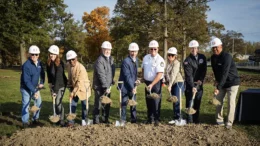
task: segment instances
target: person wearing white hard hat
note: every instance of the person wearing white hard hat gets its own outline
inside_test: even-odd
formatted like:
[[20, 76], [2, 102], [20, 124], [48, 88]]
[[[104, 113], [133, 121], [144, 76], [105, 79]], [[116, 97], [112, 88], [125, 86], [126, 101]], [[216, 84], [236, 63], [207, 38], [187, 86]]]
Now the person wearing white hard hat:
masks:
[[[89, 98], [91, 95], [91, 93], [90, 80], [89, 80], [87, 72], [84, 66], [79, 62], [77, 58], [77, 54], [72, 50], [71, 50], [66, 53], [66, 60], [69, 62], [67, 70], [68, 72], [68, 83], [67, 87], [70, 87], [70, 93], [69, 98], [72, 99], [71, 110], [71, 111], [74, 115], [76, 113], [77, 103], [79, 99], [81, 102], [82, 116], [81, 114], [82, 122], [82, 126], [88, 125], [87, 124], [88, 114], [86, 108], [86, 100], [89, 100]], [[70, 127], [74, 125], [74, 120], [70, 120], [67, 126]]]
[[99, 110], [101, 105], [102, 107], [102, 120], [101, 122], [109, 124], [109, 118], [110, 104], [105, 104], [99, 105], [101, 95], [105, 95], [110, 98], [110, 91], [111, 87], [114, 83], [113, 78], [114, 80], [115, 71], [115, 67], [113, 58], [111, 55], [112, 46], [110, 42], [106, 41], [104, 41], [101, 46], [102, 50], [101, 54], [97, 59], [94, 64], [93, 81], [93, 88], [95, 92], [95, 97], [93, 115], [93, 123], [96, 124], [100, 123], [99, 117]]
[[[123, 81], [123, 85], [120, 86], [123, 86], [118, 88], [121, 88], [122, 97], [122, 101], [121, 105], [122, 109], [121, 116], [121, 124], [126, 122], [126, 112], [128, 99], [132, 99], [132, 100], [136, 101], [136, 84], [140, 83], [141, 82], [137, 79], [138, 67], [138, 60], [137, 56], [139, 49], [139, 47], [137, 43], [131, 43], [128, 48], [129, 52], [129, 55], [122, 61], [120, 73], [119, 77], [119, 81]], [[136, 123], [137, 119], [136, 114], [136, 106], [130, 106], [131, 119], [131, 123]]]
[[218, 125], [223, 126], [225, 125], [223, 115], [223, 105], [225, 96], [227, 95], [228, 101], [228, 111], [226, 123], [226, 127], [227, 129], [231, 129], [233, 124], [235, 113], [236, 103], [236, 98], [240, 82], [240, 80], [236, 66], [230, 54], [223, 51], [222, 47], [222, 43], [220, 39], [218, 38], [214, 38], [210, 43], [211, 49], [212, 47], [213, 54], [211, 57], [211, 64], [215, 77], [216, 83], [215, 81], [215, 86], [214, 95], [215, 93], [217, 99], [220, 103], [221, 104], [216, 107], [216, 121]]
[[[163, 58], [158, 54], [159, 49], [159, 45], [157, 41], [153, 40], [149, 43], [149, 51], [150, 53], [146, 55], [143, 59], [142, 66], [143, 78], [146, 85], [147, 86], [145, 90], [146, 96], [147, 114], [148, 118], [146, 123], [150, 125], [153, 121], [155, 126], [159, 126], [160, 117], [161, 101], [161, 97], [162, 99], [161, 93], [163, 74], [164, 74], [165, 62]], [[149, 98], [149, 93], [153, 93], [158, 94], [160, 98]]]
[[172, 96], [176, 96], [178, 99], [179, 100], [175, 103], [173, 103], [173, 120], [170, 121], [169, 124], [174, 124], [175, 122], [175, 120], [179, 120], [181, 118], [180, 111], [180, 94], [182, 94], [184, 82], [182, 75], [181, 77], [180, 68], [180, 63], [177, 59], [177, 49], [174, 47], [170, 47], [167, 52], [168, 62], [166, 67], [165, 76], [166, 85], [168, 85], [168, 90], [171, 94]]
[[[206, 75], [207, 69], [207, 64], [205, 55], [198, 53], [199, 49], [198, 50], [199, 44], [196, 40], [192, 40], [189, 44], [190, 54], [185, 60], [183, 64], [184, 64], [185, 82], [186, 87], [185, 91], [186, 101], [186, 108], [188, 109], [192, 108], [197, 111], [196, 112], [195, 114], [187, 114], [187, 123], [192, 123], [199, 124], [200, 122], [199, 115], [200, 111], [200, 107], [203, 93], [203, 83]], [[192, 98], [195, 93], [195, 96], [194, 101]], [[193, 105], [192, 107], [192, 103], [193, 101]]]
[[29, 107], [31, 99], [32, 99], [36, 102], [34, 102], [35, 106], [39, 108], [33, 115], [32, 122], [32, 124], [38, 124], [39, 122], [39, 115], [42, 102], [39, 90], [44, 87], [45, 78], [45, 74], [43, 66], [40, 60], [39, 59], [40, 50], [37, 46], [33, 45], [29, 48], [29, 55], [30, 55], [28, 59], [22, 66], [22, 72], [21, 76], [20, 89], [22, 96], [22, 119], [23, 127], [25, 128], [29, 126], [30, 125], [29, 120]]
[[47, 74], [49, 87], [52, 95], [52, 98], [55, 98], [55, 109], [56, 115], [59, 115], [60, 119], [60, 120], [58, 123], [62, 126], [64, 126], [65, 125], [64, 120], [64, 108], [62, 104], [62, 100], [64, 95], [67, 83], [67, 78], [65, 74], [65, 65], [59, 56], [59, 50], [58, 46], [54, 45], [53, 45], [49, 47], [48, 51], [49, 53], [47, 63]]

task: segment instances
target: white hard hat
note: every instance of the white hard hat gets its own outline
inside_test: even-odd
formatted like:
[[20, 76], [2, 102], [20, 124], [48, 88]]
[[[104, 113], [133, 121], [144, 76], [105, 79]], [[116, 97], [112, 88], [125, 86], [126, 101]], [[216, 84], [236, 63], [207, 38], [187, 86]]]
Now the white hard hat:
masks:
[[199, 43], [195, 40], [191, 40], [193, 41], [190, 41], [189, 46], [191, 48], [195, 47], [199, 47]]
[[149, 44], [149, 48], [155, 48], [159, 47], [159, 45], [157, 41], [156, 40], [152, 40]]
[[40, 50], [36, 45], [32, 45], [31, 47], [30, 45], [29, 52], [31, 54], [40, 54]]
[[131, 43], [129, 46], [128, 50], [131, 51], [138, 51], [139, 49], [139, 47], [137, 43]]
[[66, 59], [69, 60], [73, 59], [77, 57], [77, 53], [76, 55], [75, 51], [71, 50], [69, 51], [68, 51], [66, 55]]
[[51, 53], [54, 54], [59, 55], [59, 50], [58, 46], [54, 45], [50, 46], [51, 47], [47, 50]]
[[177, 56], [177, 49], [174, 47], [172, 47], [168, 49], [167, 53], [170, 54], [176, 54]]
[[213, 38], [215, 39], [212, 39], [210, 43], [210, 47], [215, 47], [221, 45], [222, 45], [222, 41], [218, 38]]
[[110, 42], [108, 41], [104, 41], [102, 44], [101, 48], [108, 49], [112, 49], [112, 46]]

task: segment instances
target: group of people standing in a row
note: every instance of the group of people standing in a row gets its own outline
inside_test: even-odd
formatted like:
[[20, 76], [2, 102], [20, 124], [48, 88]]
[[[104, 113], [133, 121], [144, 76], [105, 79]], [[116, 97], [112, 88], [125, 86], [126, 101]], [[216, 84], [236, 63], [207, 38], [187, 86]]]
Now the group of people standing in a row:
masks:
[[[200, 123], [199, 117], [201, 100], [202, 100], [204, 79], [206, 75], [207, 67], [206, 57], [202, 54], [198, 53], [199, 49], [199, 44], [196, 40], [192, 40], [189, 44], [190, 54], [183, 63], [185, 77], [185, 81], [180, 72], [180, 63], [177, 58], [177, 49], [174, 47], [169, 48], [167, 55], [167, 62], [158, 54], [159, 48], [159, 43], [154, 40], [149, 43], [149, 54], [143, 57], [142, 66], [142, 81], [146, 84], [145, 93], [145, 97], [147, 108], [147, 124], [153, 123], [159, 126], [160, 118], [160, 114], [162, 95], [162, 84], [165, 83], [169, 92], [178, 98], [177, 102], [173, 104], [173, 120], [168, 123], [172, 124], [182, 118], [180, 106], [181, 95], [185, 87], [186, 104], [186, 108], [190, 107], [194, 93], [195, 97], [193, 107], [197, 112], [192, 115], [187, 115], [187, 123]], [[68, 51], [66, 55], [67, 65], [63, 63], [59, 56], [59, 48], [53, 44], [49, 49], [49, 53], [47, 63], [47, 73], [49, 86], [52, 96], [55, 97], [55, 104], [56, 114], [60, 116], [60, 124], [64, 127], [64, 109], [62, 105], [62, 100], [66, 87], [70, 87], [70, 93], [69, 97], [72, 99], [71, 108], [72, 113], [76, 112], [77, 103], [80, 99], [82, 107], [82, 126], [86, 125], [87, 116], [86, 103], [91, 95], [91, 88], [86, 69], [77, 59], [77, 54], [72, 50]], [[224, 98], [227, 94], [228, 100], [228, 115], [226, 123], [226, 128], [231, 128], [234, 120], [235, 101], [240, 81], [236, 67], [230, 54], [222, 51], [222, 43], [220, 39], [214, 38], [210, 43], [213, 53], [211, 57], [211, 64], [216, 79], [214, 91], [216, 98], [220, 103], [216, 108], [216, 121], [218, 125], [225, 126], [223, 115], [223, 104]], [[92, 87], [95, 94], [93, 114], [93, 124], [104, 123], [110, 123], [109, 118], [110, 104], [102, 105], [99, 98], [104, 95], [110, 98], [111, 86], [114, 85], [115, 66], [111, 54], [112, 46], [110, 42], [106, 41], [102, 43], [102, 53], [95, 62], [94, 66], [93, 81]], [[45, 73], [39, 58], [40, 51], [38, 47], [33, 45], [29, 49], [30, 58], [23, 64], [21, 78], [22, 108], [22, 121], [25, 128], [29, 125], [29, 106], [31, 98], [35, 100], [35, 106], [41, 109], [41, 98], [39, 90], [42, 88], [45, 80]], [[138, 60], [137, 55], [140, 47], [135, 43], [131, 43], [128, 48], [129, 54], [122, 62], [120, 73], [118, 81], [123, 81], [123, 84], [120, 86], [122, 98], [121, 107], [122, 107], [121, 118], [122, 123], [126, 122], [126, 110], [128, 99], [132, 99], [136, 100], [137, 85], [141, 82], [138, 78]], [[130, 106], [131, 119], [131, 123], [137, 123], [136, 106]], [[40, 109], [33, 114], [32, 123], [38, 123]], [[161, 97], [158, 98], [148, 98], [150, 93], [155, 93]], [[68, 126], [73, 126], [74, 120], [68, 121]], [[65, 74], [65, 68], [67, 68], [68, 74], [68, 80]], [[100, 117], [100, 108], [102, 112]]]

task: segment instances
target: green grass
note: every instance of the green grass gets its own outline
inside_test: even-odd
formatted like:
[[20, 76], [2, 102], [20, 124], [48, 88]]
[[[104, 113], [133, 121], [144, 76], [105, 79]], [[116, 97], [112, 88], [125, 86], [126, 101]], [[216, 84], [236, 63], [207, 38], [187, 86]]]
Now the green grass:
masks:
[[[9, 136], [17, 130], [21, 130], [22, 126], [21, 119], [21, 103], [20, 82], [20, 77], [21, 73], [20, 70], [0, 70], [0, 121], [0, 136]], [[213, 124], [215, 123], [215, 109], [213, 105], [208, 104], [208, 102], [212, 96], [213, 88], [212, 83], [204, 84], [204, 92], [202, 100], [200, 118], [202, 123]], [[54, 126], [48, 119], [49, 115], [52, 115], [52, 102], [49, 90], [45, 89], [46, 90], [41, 90], [41, 94], [43, 103], [40, 115], [40, 121], [46, 126]], [[137, 103], [138, 101], [137, 110], [138, 122], [142, 122], [146, 120], [146, 105], [144, 95], [144, 83], [138, 87], [137, 92]], [[168, 103], [166, 99], [168, 95], [166, 88], [163, 88], [163, 98], [161, 108], [161, 119], [163, 123], [168, 122], [172, 117], [172, 104]], [[234, 127], [235, 129], [240, 130], [248, 134], [249, 138], [260, 139], [260, 125], [247, 125], [235, 124]], [[113, 103], [111, 107], [110, 116], [110, 121], [114, 122], [114, 121], [119, 119], [119, 103], [118, 101], [119, 93], [115, 85], [112, 88], [112, 97]], [[65, 113], [69, 113], [69, 107], [68, 90], [67, 90], [64, 97], [63, 102], [65, 109]], [[89, 115], [91, 119], [92, 117], [93, 101], [93, 91], [90, 101], [90, 110]], [[255, 87], [244, 86], [240, 86], [239, 92], [247, 89], [248, 88], [253, 88]], [[92, 81], [93, 72], [89, 70], [88, 75]], [[77, 115], [81, 115], [80, 102], [77, 111]], [[118, 80], [119, 72], [117, 68], [115, 80]], [[77, 123], [80, 123], [80, 117], [78, 116], [76, 120]], [[185, 99], [184, 95], [182, 95], [183, 103], [184, 108]], [[224, 114], [228, 110], [226, 105], [224, 108]], [[129, 118], [129, 109], [126, 116]], [[251, 74], [247, 72], [241, 72], [245, 73]], [[46, 82], [45, 86], [48, 87]], [[210, 68], [208, 72], [211, 72]]]

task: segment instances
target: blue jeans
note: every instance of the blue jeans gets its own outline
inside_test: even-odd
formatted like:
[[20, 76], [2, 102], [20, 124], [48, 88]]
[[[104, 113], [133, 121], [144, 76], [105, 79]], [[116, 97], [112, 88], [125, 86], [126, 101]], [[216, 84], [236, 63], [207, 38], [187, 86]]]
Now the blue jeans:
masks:
[[[127, 103], [128, 99], [132, 99], [131, 98], [136, 101], [136, 95], [134, 95], [131, 93], [122, 93], [122, 100], [121, 107], [122, 105], [121, 120], [122, 120], [126, 121], [126, 117]], [[136, 114], [136, 106], [130, 106], [131, 120], [131, 122], [136, 122], [137, 119]]]
[[[86, 99], [81, 101], [82, 111], [82, 120], [85, 120], [87, 116], [88, 112], [87, 114], [86, 107]], [[71, 109], [73, 111], [71, 111], [74, 115], [76, 113], [77, 103], [79, 99], [78, 96], [76, 96], [72, 98], [72, 102]], [[74, 120], [70, 120], [72, 121], [69, 121], [69, 123], [74, 124]]]
[[[22, 122], [24, 123], [28, 123], [29, 121], [29, 112], [30, 102], [32, 98], [34, 101], [34, 105], [38, 107], [38, 108], [41, 108], [41, 104], [42, 102], [40, 94], [39, 93], [39, 97], [36, 99], [34, 98], [32, 93], [22, 88], [20, 88], [20, 91], [22, 95]], [[40, 109], [38, 111], [34, 113], [32, 120], [37, 120], [39, 117]]]
[[178, 99], [179, 100], [175, 103], [173, 103], [173, 119], [179, 119], [181, 115], [180, 114], [180, 99], [181, 101], [180, 97], [183, 92], [184, 86], [183, 87], [184, 83], [182, 82], [178, 82], [176, 83], [172, 86], [171, 91], [172, 96], [176, 96]]

